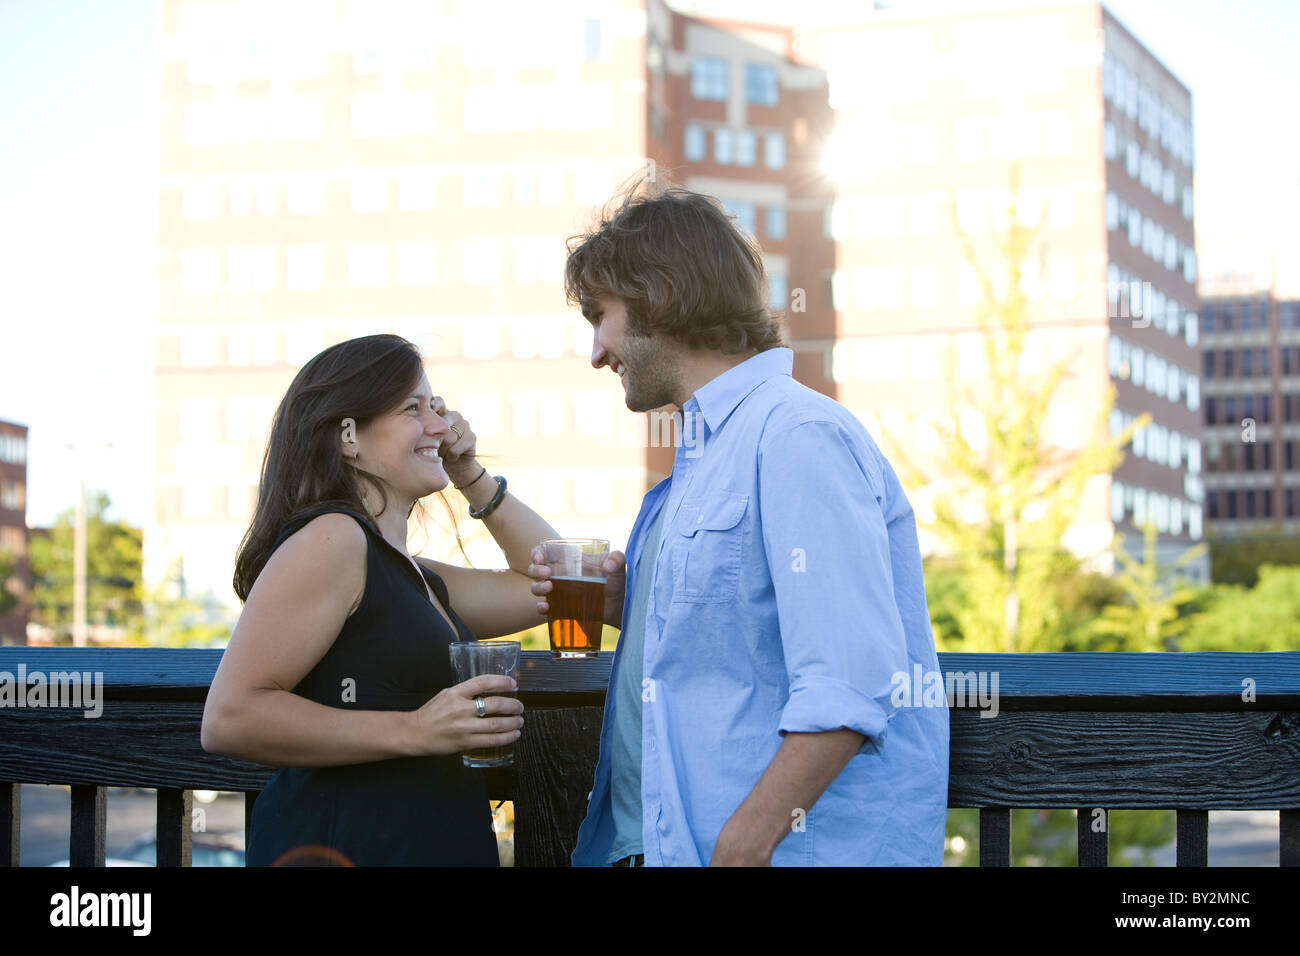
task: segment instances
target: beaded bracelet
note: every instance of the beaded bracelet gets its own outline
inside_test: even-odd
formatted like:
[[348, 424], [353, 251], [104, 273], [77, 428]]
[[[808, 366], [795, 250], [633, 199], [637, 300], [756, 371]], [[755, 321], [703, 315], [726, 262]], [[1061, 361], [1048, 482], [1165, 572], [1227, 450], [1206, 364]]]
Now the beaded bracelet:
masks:
[[469, 512], [470, 517], [474, 519], [483, 519], [491, 515], [499, 506], [504, 498], [507, 488], [507, 482], [504, 476], [493, 476], [498, 483], [498, 487], [496, 492], [492, 499], [482, 508], [477, 511], [471, 509]]

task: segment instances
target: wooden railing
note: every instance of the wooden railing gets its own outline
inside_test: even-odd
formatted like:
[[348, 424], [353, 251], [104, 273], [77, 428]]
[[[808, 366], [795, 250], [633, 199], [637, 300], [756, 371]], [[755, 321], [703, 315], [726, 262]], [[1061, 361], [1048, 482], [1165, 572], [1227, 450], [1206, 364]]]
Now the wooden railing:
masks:
[[[1280, 810], [1279, 855], [1281, 866], [1300, 866], [1300, 652], [1247, 654], [940, 654], [943, 674], [984, 675], [988, 693], [997, 674], [996, 717], [976, 699], [952, 708], [949, 806], [980, 809], [980, 865], [1005, 867], [1011, 863], [1011, 809], [1077, 809], [1079, 865], [1108, 864], [1108, 828], [1093, 824], [1114, 808], [1176, 809], [1178, 866], [1207, 865], [1208, 810]], [[1, 647], [0, 674], [75, 672], [103, 673], [103, 715], [91, 720], [73, 708], [0, 706], [0, 865], [18, 866], [21, 783], [71, 785], [70, 859], [73, 866], [103, 866], [106, 846], [106, 786], [157, 788], [158, 865], [189, 865], [192, 789], [245, 792], [245, 821], [273, 769], [206, 754], [198, 742], [203, 703], [221, 651], [179, 649], [80, 649]], [[487, 772], [491, 797], [515, 801], [515, 864], [525, 866], [567, 865], [594, 772], [611, 655], [580, 661], [555, 661], [547, 652], [524, 652], [519, 681], [528, 721], [512, 768]]]

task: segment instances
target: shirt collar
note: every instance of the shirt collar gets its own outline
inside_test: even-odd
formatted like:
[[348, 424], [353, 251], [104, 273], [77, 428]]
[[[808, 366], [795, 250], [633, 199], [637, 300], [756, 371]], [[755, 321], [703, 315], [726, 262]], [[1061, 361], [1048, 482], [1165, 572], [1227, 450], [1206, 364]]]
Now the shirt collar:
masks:
[[697, 390], [686, 406], [695, 402], [709, 430], [715, 431], [743, 399], [762, 383], [773, 377], [780, 375], [791, 376], [793, 364], [793, 351], [788, 348], [772, 348], [757, 354], [713, 379]]

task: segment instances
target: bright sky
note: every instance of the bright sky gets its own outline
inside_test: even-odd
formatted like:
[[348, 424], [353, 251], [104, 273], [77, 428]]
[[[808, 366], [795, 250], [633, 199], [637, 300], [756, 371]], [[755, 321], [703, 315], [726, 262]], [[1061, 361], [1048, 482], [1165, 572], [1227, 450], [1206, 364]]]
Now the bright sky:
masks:
[[[150, 516], [152, 317], [155, 308], [158, 104], [154, 43], [156, 18], [154, 0], [0, 0], [0, 418], [30, 425], [28, 520], [34, 526], [46, 524], [75, 499], [79, 461], [67, 443], [91, 444], [81, 459], [89, 485], [109, 490], [118, 516], [143, 524]], [[1109, 9], [1193, 91], [1197, 164], [1197, 245], [1202, 272], [1264, 269], [1279, 234], [1295, 235], [1300, 216], [1300, 130], [1290, 98], [1300, 87], [1300, 5], [1292, 0], [1108, 0]], [[756, 19], [765, 0], [744, 0], [735, 15]], [[814, 11], [836, 0], [801, 0], [800, 9]], [[894, 0], [893, 8], [919, 6], [922, 0]], [[729, 0], [712, 0], [699, 6], [723, 9]], [[789, 0], [774, 0], [788, 16]]]

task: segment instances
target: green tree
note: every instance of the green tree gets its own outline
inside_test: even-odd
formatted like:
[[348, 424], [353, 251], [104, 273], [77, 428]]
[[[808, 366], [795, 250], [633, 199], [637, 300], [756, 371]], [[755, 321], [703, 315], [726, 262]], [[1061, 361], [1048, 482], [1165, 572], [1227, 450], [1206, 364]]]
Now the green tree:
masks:
[[0, 548], [0, 616], [7, 615], [18, 605], [18, 595], [13, 592], [8, 585], [15, 572], [17, 562], [11, 552], [4, 548]]
[[1300, 651], [1300, 567], [1263, 565], [1258, 570], [1258, 583], [1250, 590], [1241, 585], [1216, 585], [1208, 591], [1203, 610], [1192, 617], [1177, 645], [1181, 651]]
[[1180, 573], [1188, 564], [1199, 559], [1207, 551], [1204, 545], [1186, 550], [1170, 567], [1162, 570], [1157, 558], [1158, 533], [1154, 524], [1148, 521], [1144, 527], [1144, 555], [1141, 561], [1125, 552], [1117, 535], [1112, 547], [1118, 566], [1114, 579], [1124, 592], [1124, 600], [1105, 606], [1091, 628], [1093, 640], [1090, 649], [1101, 651], [1169, 651], [1177, 649], [1177, 637], [1186, 630], [1193, 617], [1183, 613], [1183, 608], [1194, 603], [1199, 596], [1200, 590], [1186, 584]]
[[1300, 538], [1282, 533], [1280, 526], [1270, 529], [1226, 538], [1210, 537], [1209, 542], [1212, 574], [1215, 584], [1239, 584], [1254, 588], [1258, 580], [1258, 570], [1261, 565], [1300, 565]]
[[[128, 637], [138, 637], [142, 629], [142, 534], [140, 529], [107, 518], [110, 502], [106, 494], [98, 492], [87, 495], [87, 624], [122, 628]], [[69, 509], [59, 515], [47, 534], [33, 534], [30, 553], [33, 586], [32, 619], [70, 640], [73, 628], [74, 602], [74, 509]]]
[[228, 642], [232, 628], [228, 609], [199, 601], [187, 595], [184, 589], [183, 562], [178, 558], [169, 567], [161, 583], [147, 592], [145, 604], [144, 636], [147, 643], [153, 646], [178, 647], [200, 647], [223, 646]]
[[[1067, 356], [1038, 378], [1024, 374], [1021, 361], [1032, 318], [1030, 303], [1022, 287], [1024, 265], [1030, 257], [1035, 231], [1021, 225], [1021, 198], [1014, 181], [1007, 215], [1008, 230], [996, 243], [997, 261], [984, 267], [963, 235], [966, 256], [982, 278], [983, 302], [978, 314], [988, 375], [979, 387], [964, 386], [961, 397], [980, 415], [984, 439], [978, 446], [962, 425], [957, 387], [949, 385], [948, 402], [950, 422], [939, 458], [927, 467], [915, 464], [906, 449], [887, 433], [884, 441], [905, 485], [914, 488], [933, 483], [944, 491], [934, 497], [934, 518], [927, 527], [938, 537], [963, 581], [963, 600], [949, 612], [966, 650], [1031, 651], [1059, 649], [1065, 620], [1053, 583], [1077, 567], [1077, 561], [1061, 547], [1062, 538], [1075, 516], [1086, 481], [1114, 470], [1135, 430], [1150, 420], [1142, 415], [1118, 436], [1108, 435], [1108, 417], [1115, 391], [1109, 389], [1082, 449], [1072, 450], [1052, 446], [1047, 437], [1047, 411], [1074, 357]], [[956, 383], [955, 358], [950, 355], [947, 381]]]

